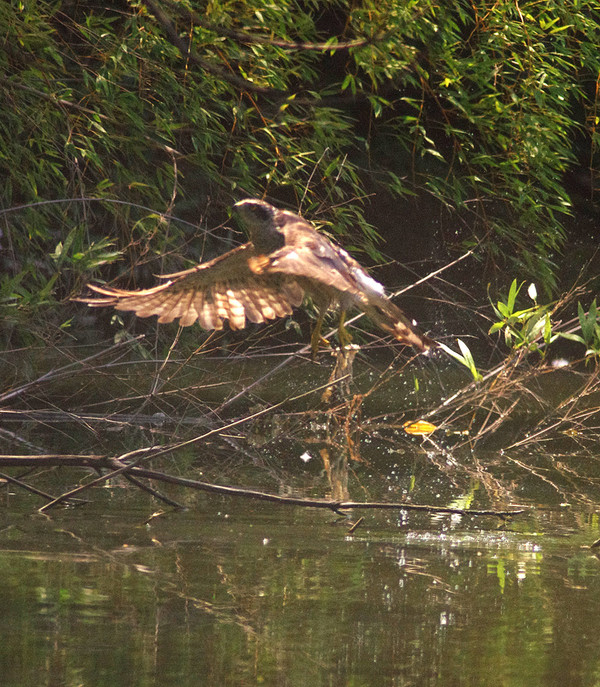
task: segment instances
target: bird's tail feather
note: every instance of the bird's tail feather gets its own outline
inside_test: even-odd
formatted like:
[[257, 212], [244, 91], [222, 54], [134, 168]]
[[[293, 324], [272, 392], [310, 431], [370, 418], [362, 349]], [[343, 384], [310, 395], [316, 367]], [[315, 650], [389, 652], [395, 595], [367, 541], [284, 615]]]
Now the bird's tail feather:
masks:
[[399, 341], [414, 346], [424, 352], [437, 345], [435, 341], [429, 337], [419, 332], [415, 324], [412, 323], [396, 305], [387, 299], [382, 299], [375, 302], [371, 302], [364, 308], [365, 314], [377, 324], [382, 329], [391, 334]]

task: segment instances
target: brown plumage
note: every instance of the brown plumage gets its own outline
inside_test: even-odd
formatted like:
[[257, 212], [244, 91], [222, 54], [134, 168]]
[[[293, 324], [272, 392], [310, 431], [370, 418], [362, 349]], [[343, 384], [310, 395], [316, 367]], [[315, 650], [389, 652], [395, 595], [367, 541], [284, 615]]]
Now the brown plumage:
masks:
[[291, 314], [293, 309], [301, 305], [305, 295], [310, 295], [321, 312], [311, 339], [314, 353], [320, 341], [320, 328], [325, 313], [330, 306], [339, 304], [342, 310], [339, 331], [340, 342], [345, 345], [350, 339], [343, 325], [345, 311], [353, 306], [361, 310], [382, 329], [401, 341], [425, 351], [435, 344], [432, 340], [419, 333], [398, 307], [385, 295], [383, 286], [370, 277], [362, 267], [342, 249], [320, 234], [304, 218], [285, 210], [280, 210], [261, 200], [247, 199], [237, 203], [234, 208], [250, 235], [251, 241], [214, 259], [184, 271], [160, 277], [168, 281], [150, 289], [131, 291], [90, 284], [89, 288], [103, 297], [77, 299], [93, 307], [114, 306], [117, 310], [133, 311], [140, 317], [157, 315], [161, 324], [178, 319], [183, 327], [197, 322], [205, 329], [222, 329], [226, 319], [232, 329], [243, 329], [247, 321], [258, 323]]

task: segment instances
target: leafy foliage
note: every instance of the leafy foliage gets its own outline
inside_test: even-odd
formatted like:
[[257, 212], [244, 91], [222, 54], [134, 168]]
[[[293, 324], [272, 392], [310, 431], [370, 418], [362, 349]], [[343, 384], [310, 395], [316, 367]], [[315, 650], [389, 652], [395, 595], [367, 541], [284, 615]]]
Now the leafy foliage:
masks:
[[582, 344], [586, 347], [586, 356], [595, 356], [600, 359], [600, 319], [595, 298], [591, 304], [587, 313], [586, 313], [582, 304], [578, 302], [578, 319], [580, 327], [580, 333], [567, 333], [562, 335], [565, 337]]
[[[535, 302], [532, 307], [516, 309], [516, 301], [523, 284], [519, 285], [513, 279], [506, 300], [499, 300], [492, 308], [498, 320], [490, 327], [489, 334], [503, 331], [506, 344], [512, 353], [521, 349], [538, 352], [544, 357], [549, 345], [561, 337], [585, 345], [585, 357], [595, 358], [600, 354], [600, 321], [595, 299], [593, 300], [587, 313], [580, 301], [577, 305], [578, 316], [575, 327], [567, 331], [555, 317], [559, 303], [537, 304], [537, 292], [534, 284], [529, 284], [528, 295]], [[457, 354], [451, 353], [457, 359]]]
[[[222, 222], [232, 201], [246, 195], [269, 195], [298, 209], [376, 258], [378, 235], [365, 219], [363, 203], [367, 170], [389, 191], [401, 196], [425, 192], [467, 220], [468, 235], [498, 265], [510, 260], [517, 274], [535, 277], [549, 289], [555, 282], [554, 256], [566, 237], [560, 219], [571, 207], [563, 182], [564, 171], [579, 161], [597, 175], [600, 14], [594, 2], [456, 2], [327, 3], [251, 0], [158, 2], [115, 0], [101, 6], [82, 3], [11, 0], [0, 4], [0, 82], [4, 93], [0, 124], [1, 213], [3, 240], [0, 303], [25, 319], [42, 306], [79, 290], [93, 268], [123, 256], [136, 269], [160, 256], [167, 270], [182, 266], [174, 254], [209, 251], [198, 231]], [[145, 272], [135, 269], [133, 282], [145, 281]]]

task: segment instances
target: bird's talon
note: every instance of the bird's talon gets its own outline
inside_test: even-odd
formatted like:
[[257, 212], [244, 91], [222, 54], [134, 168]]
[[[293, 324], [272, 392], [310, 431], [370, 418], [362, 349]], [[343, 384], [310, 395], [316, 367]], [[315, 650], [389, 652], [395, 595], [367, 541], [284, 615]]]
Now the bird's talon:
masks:
[[313, 361], [315, 360], [318, 353], [320, 347], [327, 348], [325, 349], [331, 350], [332, 346], [330, 341], [319, 334], [318, 336], [315, 336], [313, 332], [313, 336], [311, 342], [311, 356]]

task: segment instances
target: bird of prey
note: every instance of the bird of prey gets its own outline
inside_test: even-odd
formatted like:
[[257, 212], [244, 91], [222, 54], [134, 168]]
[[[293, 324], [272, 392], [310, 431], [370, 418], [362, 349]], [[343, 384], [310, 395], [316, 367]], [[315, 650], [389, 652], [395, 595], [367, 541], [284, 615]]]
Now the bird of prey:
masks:
[[222, 329], [226, 319], [233, 330], [243, 329], [248, 321], [256, 323], [290, 315], [293, 309], [301, 305], [306, 295], [311, 297], [319, 313], [312, 337], [313, 358], [322, 340], [321, 327], [326, 311], [337, 304], [341, 309], [338, 338], [343, 347], [352, 340], [344, 327], [345, 313], [351, 306], [360, 309], [377, 325], [400, 341], [425, 352], [435, 344], [432, 340], [419, 332], [396, 305], [387, 297], [383, 286], [375, 280], [344, 250], [316, 231], [311, 224], [297, 214], [276, 208], [263, 200], [245, 199], [235, 204], [234, 210], [249, 233], [250, 241], [214, 259], [180, 272], [161, 277], [166, 282], [145, 290], [131, 291], [92, 284], [88, 287], [102, 297], [77, 299], [93, 307], [112, 306], [121, 311], [134, 311], [140, 318], [158, 314], [159, 323], [171, 322], [177, 318], [182, 326], [188, 326], [197, 321], [205, 330]]

